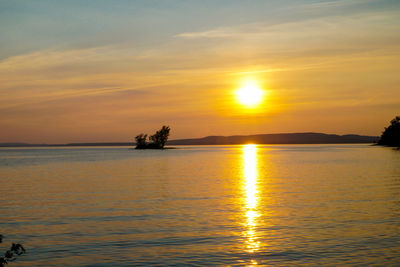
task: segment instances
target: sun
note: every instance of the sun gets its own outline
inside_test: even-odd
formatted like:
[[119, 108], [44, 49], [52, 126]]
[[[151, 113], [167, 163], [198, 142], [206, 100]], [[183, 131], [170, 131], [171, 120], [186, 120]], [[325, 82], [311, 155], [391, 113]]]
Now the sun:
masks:
[[250, 108], [255, 107], [263, 100], [264, 92], [260, 87], [258, 87], [256, 83], [252, 81], [249, 81], [244, 84], [241, 88], [236, 91], [236, 96], [238, 101], [243, 105]]

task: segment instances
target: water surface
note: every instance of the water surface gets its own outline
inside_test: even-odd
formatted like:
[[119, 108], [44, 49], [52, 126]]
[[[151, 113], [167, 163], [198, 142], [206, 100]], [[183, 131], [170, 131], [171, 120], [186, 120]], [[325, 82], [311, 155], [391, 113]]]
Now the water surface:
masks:
[[245, 146], [187, 146], [172, 150], [137, 151], [124, 147], [54, 148], [0, 148], [0, 231], [5, 237], [0, 253], [12, 242], [22, 242], [29, 252], [10, 264], [14, 266], [63, 266], [202, 265], [276, 265], [281, 266], [300, 265], [364, 265], [399, 266], [400, 259], [400, 151], [369, 145], [284, 145], [280, 146], [249, 145]]

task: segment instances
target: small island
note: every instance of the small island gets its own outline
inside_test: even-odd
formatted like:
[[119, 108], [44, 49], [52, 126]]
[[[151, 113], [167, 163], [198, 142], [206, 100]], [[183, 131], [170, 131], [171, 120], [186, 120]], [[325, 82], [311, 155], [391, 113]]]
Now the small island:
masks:
[[147, 142], [147, 139], [148, 135], [142, 133], [138, 135], [135, 137], [136, 143], [136, 148], [134, 149], [164, 149], [165, 143], [167, 142], [169, 135], [170, 131], [170, 127], [168, 126], [162, 126], [162, 128], [153, 135], [152, 134], [149, 138], [151, 142]]
[[386, 127], [381, 136], [379, 142], [378, 140], [378, 145], [388, 146], [393, 147], [400, 147], [400, 116], [396, 116], [395, 118], [390, 121], [390, 125], [386, 128]]

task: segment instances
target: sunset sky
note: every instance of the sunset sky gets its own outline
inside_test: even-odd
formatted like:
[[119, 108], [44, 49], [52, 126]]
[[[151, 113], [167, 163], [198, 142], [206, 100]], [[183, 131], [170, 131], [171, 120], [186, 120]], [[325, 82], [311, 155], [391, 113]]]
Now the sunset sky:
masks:
[[[316, 132], [344, 134], [380, 135], [383, 129], [395, 115], [400, 115], [400, 0], [291, 0], [171, 1], [167, 0], [125, 1], [0, 1], [0, 142], [62, 143], [73, 142], [131, 141], [141, 132], [152, 133], [163, 125], [171, 125], [171, 139], [224, 135], [294, 132]], [[264, 92], [262, 101], [253, 107], [242, 105], [235, 94], [247, 81], [255, 82]]]

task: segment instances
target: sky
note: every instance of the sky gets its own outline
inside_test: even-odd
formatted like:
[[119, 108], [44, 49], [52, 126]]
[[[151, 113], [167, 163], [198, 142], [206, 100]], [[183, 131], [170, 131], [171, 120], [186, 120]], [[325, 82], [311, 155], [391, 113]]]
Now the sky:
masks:
[[[391, 119], [400, 113], [400, 0], [251, 0], [211, 1], [179, 0], [107, 1], [97, 0], [61, 1], [26, 1], [0, 0], [0, 142], [60, 143], [77, 142], [130, 142], [139, 133], [153, 133], [164, 125], [171, 126], [171, 139], [203, 137], [210, 135], [241, 135], [265, 133], [317, 132], [340, 134], [380, 135]], [[247, 81], [253, 81], [264, 91], [264, 97], [259, 105], [249, 108], [240, 104], [234, 94]]]

